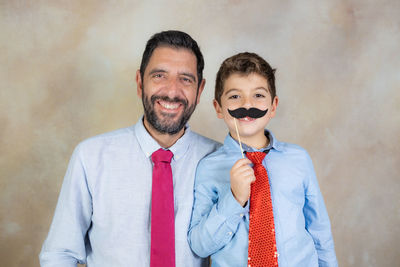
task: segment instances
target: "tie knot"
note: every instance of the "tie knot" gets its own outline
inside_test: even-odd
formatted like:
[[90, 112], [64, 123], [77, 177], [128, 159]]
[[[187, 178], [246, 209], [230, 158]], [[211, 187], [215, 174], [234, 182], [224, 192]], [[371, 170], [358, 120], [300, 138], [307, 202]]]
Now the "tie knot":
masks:
[[154, 164], [162, 162], [166, 163], [170, 163], [173, 156], [173, 153], [169, 150], [165, 150], [161, 148], [154, 152], [153, 152], [151, 157]]
[[262, 164], [262, 162], [266, 155], [266, 153], [262, 152], [246, 152], [246, 155], [249, 160], [250, 158], [250, 162], [251, 160], [253, 164]]

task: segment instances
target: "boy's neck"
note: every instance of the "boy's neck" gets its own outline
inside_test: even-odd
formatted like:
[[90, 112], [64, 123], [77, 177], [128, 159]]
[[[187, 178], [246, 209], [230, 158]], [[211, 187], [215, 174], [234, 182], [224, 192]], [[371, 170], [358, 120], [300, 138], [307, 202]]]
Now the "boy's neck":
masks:
[[[263, 132], [259, 134], [256, 136], [247, 137], [241, 136], [240, 137], [242, 143], [248, 146], [256, 149], [260, 149], [264, 148], [268, 146], [270, 141], [268, 137], [265, 135], [264, 130]], [[237, 141], [239, 141], [237, 136], [235, 131], [235, 133], [230, 133], [231, 137]]]

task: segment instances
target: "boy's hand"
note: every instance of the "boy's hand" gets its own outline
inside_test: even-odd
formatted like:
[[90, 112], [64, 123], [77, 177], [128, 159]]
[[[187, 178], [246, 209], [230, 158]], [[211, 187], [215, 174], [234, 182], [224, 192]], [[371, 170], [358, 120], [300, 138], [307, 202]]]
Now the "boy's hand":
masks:
[[251, 162], [248, 158], [244, 158], [239, 160], [235, 163], [231, 169], [230, 173], [231, 189], [232, 193], [235, 198], [240, 204], [242, 207], [244, 207], [250, 196], [250, 191], [251, 185], [255, 180], [254, 170], [250, 166]]

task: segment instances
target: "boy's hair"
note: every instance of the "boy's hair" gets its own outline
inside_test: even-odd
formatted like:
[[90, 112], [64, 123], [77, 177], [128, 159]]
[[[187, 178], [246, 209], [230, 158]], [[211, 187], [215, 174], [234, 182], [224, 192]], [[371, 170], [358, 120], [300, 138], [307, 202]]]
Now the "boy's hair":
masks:
[[143, 54], [141, 63], [140, 68], [140, 74], [143, 81], [144, 77], [144, 73], [150, 59], [154, 51], [158, 47], [164, 47], [181, 48], [190, 50], [196, 57], [197, 61], [197, 69], [198, 87], [203, 79], [204, 60], [203, 56], [197, 43], [191, 36], [186, 33], [180, 31], [170, 30], [168, 31], [164, 31], [154, 34], [148, 41], [146, 45], [145, 50]]
[[276, 95], [275, 82], [275, 76], [274, 74], [276, 69], [272, 69], [270, 65], [261, 57], [255, 53], [244, 52], [235, 55], [224, 60], [220, 67], [216, 77], [215, 92], [215, 99], [221, 106], [221, 97], [223, 93], [224, 89], [224, 84], [231, 74], [238, 74], [246, 76], [255, 73], [260, 75], [267, 80], [272, 101]]

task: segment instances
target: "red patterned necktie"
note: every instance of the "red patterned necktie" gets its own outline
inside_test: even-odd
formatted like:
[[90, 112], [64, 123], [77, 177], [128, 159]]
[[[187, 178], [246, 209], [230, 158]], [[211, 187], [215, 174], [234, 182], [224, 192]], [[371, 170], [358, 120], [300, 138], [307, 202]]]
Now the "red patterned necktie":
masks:
[[247, 152], [245, 156], [252, 161], [256, 180], [251, 186], [250, 207], [249, 237], [248, 256], [248, 267], [265, 267], [278, 266], [278, 255], [276, 246], [274, 220], [268, 175], [266, 170], [262, 163], [266, 153], [262, 152]]
[[154, 152], [151, 157], [154, 164], [153, 170], [152, 191], [151, 218], [151, 244], [150, 267], [175, 267], [175, 240], [174, 217], [174, 206], [173, 185], [171, 165], [170, 164], [173, 153], [169, 150], [165, 150], [160, 148], [160, 149]]

